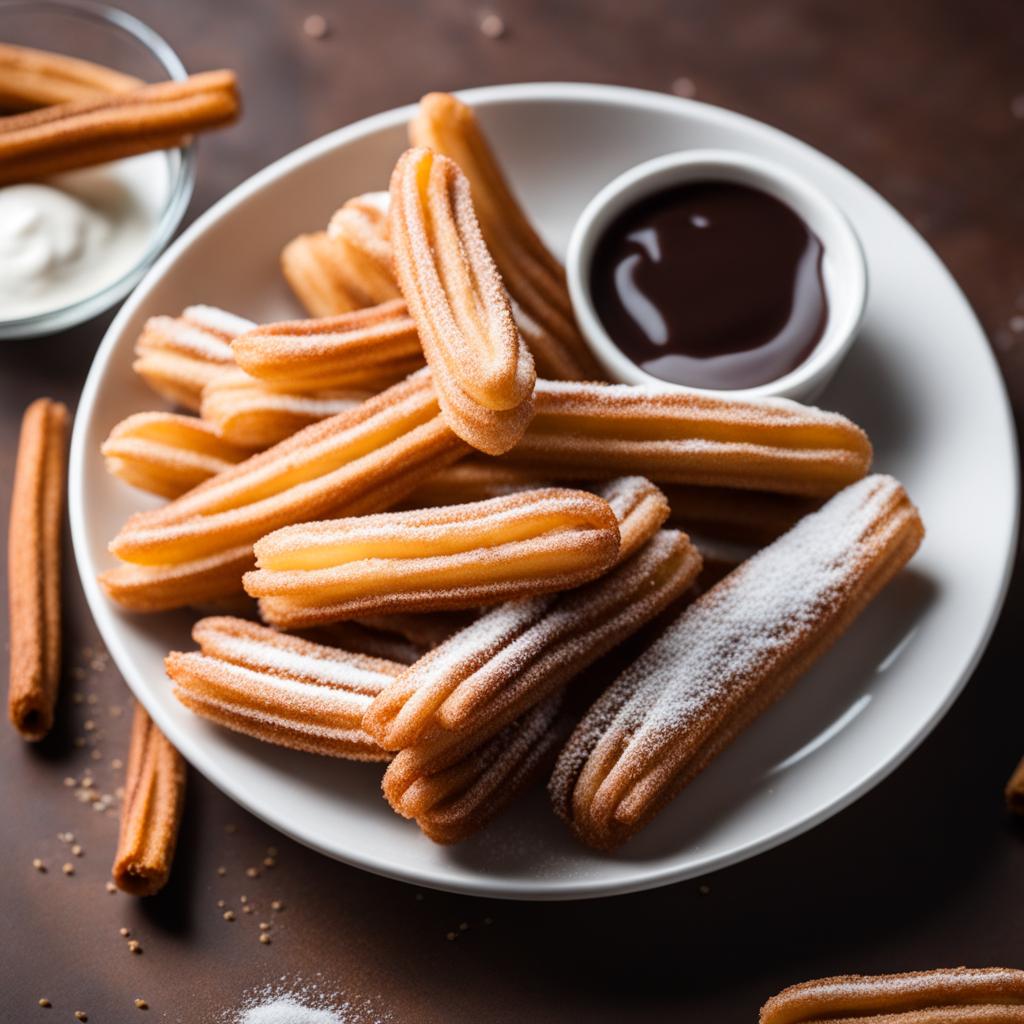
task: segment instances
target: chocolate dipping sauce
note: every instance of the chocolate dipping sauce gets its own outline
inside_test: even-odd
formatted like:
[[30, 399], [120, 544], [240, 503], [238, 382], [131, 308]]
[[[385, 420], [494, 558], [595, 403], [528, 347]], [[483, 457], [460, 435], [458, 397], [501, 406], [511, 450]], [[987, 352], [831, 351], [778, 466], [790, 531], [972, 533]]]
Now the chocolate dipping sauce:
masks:
[[616, 217], [598, 242], [591, 270], [591, 293], [598, 316], [616, 346], [647, 373], [678, 384], [719, 389], [747, 388], [776, 380], [805, 361], [823, 335], [829, 310], [822, 276], [822, 244], [789, 206], [757, 189], [729, 182], [692, 182], [649, 196]]

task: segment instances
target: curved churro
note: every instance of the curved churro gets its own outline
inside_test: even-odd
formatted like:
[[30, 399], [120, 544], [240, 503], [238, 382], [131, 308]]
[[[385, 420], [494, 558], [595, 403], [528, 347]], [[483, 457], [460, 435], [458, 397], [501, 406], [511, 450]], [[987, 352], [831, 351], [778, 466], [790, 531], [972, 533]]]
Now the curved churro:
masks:
[[234, 73], [225, 69], [195, 74], [184, 80], [147, 84], [125, 91], [49, 106], [0, 119], [0, 185], [39, 178], [155, 150], [180, 146], [195, 132], [225, 125], [237, 118], [239, 103]]
[[252, 329], [255, 323], [212, 306], [194, 305], [186, 308], [179, 317], [155, 316], [147, 320], [135, 346], [136, 359], [132, 367], [158, 394], [194, 412], [199, 412], [203, 388], [218, 375], [235, 365], [230, 344], [233, 338]]
[[409, 315], [404, 300], [398, 299], [331, 317], [275, 323], [258, 327], [234, 339], [232, 346], [235, 360], [242, 369], [272, 386], [295, 392], [329, 389], [379, 391], [403, 379], [423, 365], [423, 357], [415, 324]]
[[184, 759], [150, 719], [141, 704], [136, 704], [132, 727], [119, 836], [112, 871], [113, 881], [121, 890], [137, 896], [151, 895], [163, 888], [169, 878], [183, 811], [186, 774]]
[[1019, 1024], [1024, 1021], [1024, 971], [1007, 968], [959, 968], [952, 968], [872, 976], [852, 975], [825, 978], [790, 986], [762, 1005], [759, 1018], [760, 1024], [822, 1024], [826, 1021], [871, 1024]]
[[192, 634], [200, 652], [171, 652], [164, 662], [174, 686], [175, 697], [194, 712], [230, 729], [279, 746], [353, 760], [378, 761], [390, 758], [361, 728], [362, 715], [372, 699], [405, 667], [401, 664], [333, 648], [278, 633], [254, 623], [231, 617], [212, 617], [197, 621]]
[[760, 713], [787, 690], [840, 635], [917, 549], [924, 532], [918, 514], [900, 484], [888, 476], [872, 476], [849, 487], [696, 600], [614, 683], [588, 713], [561, 754], [550, 788], [557, 809], [583, 841], [597, 848], [612, 848], [636, 833]]
[[412, 145], [429, 148], [454, 160], [468, 179], [481, 230], [511, 298], [516, 321], [533, 354], [540, 375], [554, 379], [601, 380], [605, 377], [577, 328], [561, 265], [545, 246], [510, 189], [471, 109], [454, 97], [440, 92], [425, 95], [409, 128]]
[[239, 369], [230, 369], [220, 374], [203, 388], [200, 412], [203, 419], [213, 426], [217, 433], [227, 441], [254, 449], [266, 448], [287, 438], [306, 426], [355, 407], [368, 397], [365, 391], [324, 390], [307, 393], [292, 393], [277, 390]]
[[250, 542], [282, 526], [315, 518], [319, 514], [359, 513], [393, 502], [415, 486], [419, 480], [465, 452], [466, 446], [442, 423], [428, 373], [421, 373], [348, 411], [311, 426], [203, 484], [162, 508], [132, 515], [110, 546], [117, 557], [142, 565], [181, 563]]
[[228, 442], [220, 437], [211, 425], [196, 417], [165, 412], [145, 412], [129, 416], [115, 426], [101, 448], [108, 471], [134, 487], [168, 498], [173, 498], [251, 456], [252, 449]]
[[442, 410], [452, 429], [471, 445], [491, 455], [509, 450], [521, 436], [532, 414], [531, 397], [535, 379], [533, 360], [513, 320], [507, 295], [481, 235], [467, 181], [453, 161], [424, 149], [411, 149], [400, 158], [391, 178], [389, 224], [397, 278], [417, 328], [425, 356], [432, 370]]
[[460, 506], [380, 514], [287, 527], [261, 539], [254, 547], [260, 569], [245, 576], [244, 585], [250, 595], [260, 598], [261, 613], [268, 622], [286, 628], [300, 628], [328, 621], [370, 614], [472, 607], [574, 587], [601, 574], [616, 560], [620, 534], [614, 514], [606, 501], [586, 492], [551, 488]]
[[828, 496], [867, 473], [871, 459], [871, 445], [863, 431], [843, 416], [784, 400], [743, 400], [625, 385], [538, 381], [535, 390], [535, 415], [523, 438], [504, 460], [535, 473], [564, 480], [606, 479], [610, 474], [639, 474], [658, 482], [722, 486], [818, 497]]
[[363, 723], [367, 730], [387, 749], [414, 748], [409, 761], [419, 763], [471, 738], [474, 746], [561, 687], [668, 606], [695, 581], [702, 559], [683, 533], [661, 530], [639, 552], [606, 576], [568, 594], [506, 604], [483, 616], [416, 662], [372, 704]]
[[137, 88], [143, 84], [140, 79], [92, 62], [58, 53], [0, 42], [0, 109], [19, 110], [84, 100], [92, 100]]
[[10, 654], [8, 712], [11, 723], [26, 740], [41, 740], [52, 727], [60, 676], [61, 640], [61, 575], [62, 531], [65, 503], [66, 450], [69, 415], [66, 406], [45, 397], [32, 402], [24, 412], [18, 446], [10, 508], [8, 542], [8, 589]]
[[286, 244], [280, 255], [281, 270], [289, 286], [311, 317], [327, 317], [358, 309], [359, 303], [348, 290], [338, 264], [336, 250], [324, 231], [300, 234]]

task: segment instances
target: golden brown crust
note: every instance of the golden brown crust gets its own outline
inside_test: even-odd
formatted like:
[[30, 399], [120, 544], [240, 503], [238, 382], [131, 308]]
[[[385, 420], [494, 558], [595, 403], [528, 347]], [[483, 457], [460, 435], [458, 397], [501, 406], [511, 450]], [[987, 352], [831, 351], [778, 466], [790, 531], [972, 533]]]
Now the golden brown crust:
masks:
[[145, 412], [131, 415], [117, 424], [101, 447], [108, 471], [133, 487], [172, 499], [252, 455], [252, 449], [231, 443], [220, 437], [211, 425], [196, 417], [165, 412]]
[[785, 400], [745, 400], [632, 386], [548, 381], [537, 381], [534, 398], [535, 415], [520, 443], [503, 460], [550, 478], [566, 480], [601, 480], [613, 475], [640, 474], [656, 482], [739, 488], [824, 498], [866, 474], [873, 454], [866, 434], [845, 417]]
[[66, 447], [69, 416], [65, 405], [43, 397], [28, 406], [22, 422], [10, 510], [8, 558], [8, 584], [10, 628], [9, 718], [16, 729], [28, 740], [40, 740], [52, 726], [60, 672], [61, 626], [61, 590], [60, 586], [62, 531], [65, 501]]
[[562, 267], [541, 240], [511, 190], [471, 108], [447, 93], [431, 93], [423, 98], [409, 128], [412, 145], [430, 149], [455, 161], [469, 181], [482, 233], [510, 295], [517, 322], [533, 354], [540, 374], [551, 379], [598, 380], [605, 378], [576, 325]]
[[196, 74], [183, 81], [144, 85], [126, 92], [50, 106], [0, 119], [0, 184], [24, 181], [154, 150], [181, 145], [190, 134], [228, 124], [237, 117], [239, 106], [235, 77], [232, 71], [222, 70]]
[[576, 586], [601, 574], [616, 560], [620, 541], [615, 515], [606, 501], [587, 492], [545, 488], [467, 505], [345, 518], [286, 527], [264, 537], [254, 546], [259, 570], [245, 575], [246, 592], [260, 599], [261, 615], [275, 626], [291, 629], [370, 614], [473, 608]]
[[365, 391], [325, 389], [304, 393], [279, 389], [270, 386], [240, 369], [231, 369], [219, 374], [205, 386], [202, 393], [200, 411], [202, 418], [212, 426], [220, 437], [233, 444], [253, 449], [265, 449], [289, 437], [304, 427], [353, 408], [369, 396]]
[[851, 486], [700, 597], [612, 685], [588, 712], [561, 754], [550, 787], [555, 806], [581, 840], [599, 849], [615, 847], [637, 832], [754, 719], [792, 685], [843, 632], [916, 550], [924, 533], [918, 514], [901, 486], [890, 477], [874, 476]]
[[219, 375], [234, 366], [231, 345], [232, 338], [254, 327], [252, 322], [212, 306], [194, 305], [188, 307], [177, 317], [160, 315], [148, 318], [136, 343], [133, 369], [156, 393], [193, 412], [199, 413], [203, 388]]
[[272, 386], [296, 392], [327, 389], [379, 391], [403, 379], [423, 365], [423, 356], [414, 322], [409, 316], [404, 300], [396, 299], [382, 304], [337, 315], [308, 320], [296, 320], [263, 325], [234, 339], [232, 349], [237, 363], [242, 369]]
[[93, 62], [53, 52], [22, 46], [0, 43], [0, 110], [23, 110], [63, 103], [99, 99], [110, 94], [121, 93], [137, 88], [144, 83], [139, 79]]
[[390, 758], [361, 728], [362, 715], [374, 696], [404, 669], [400, 664], [306, 641], [279, 633], [252, 622], [230, 617], [211, 617], [196, 623], [192, 638], [199, 644], [200, 652], [173, 652], [164, 660], [168, 674], [175, 686], [174, 695], [193, 711], [225, 727], [272, 744], [323, 755], [362, 761], [381, 761]]
[[949, 1022], [977, 1022], [981, 1024], [1012, 1024], [1024, 1019], [1024, 971], [1006, 968], [975, 968], [959, 967], [883, 975], [852, 975], [823, 978], [791, 986], [767, 1001], [761, 1009], [760, 1024], [812, 1024], [853, 1019], [880, 1024], [945, 1024]]
[[480, 233], [466, 179], [453, 161], [424, 149], [411, 149], [400, 158], [391, 178], [389, 223], [396, 275], [417, 329], [426, 360], [432, 370], [442, 411], [451, 428], [466, 442], [491, 455], [505, 452], [520, 439], [532, 414], [531, 397], [536, 376], [532, 358], [513, 320], [507, 294]]
[[169, 878], [183, 809], [186, 772], [184, 759], [157, 728], [141, 705], [136, 704], [133, 722], [119, 837], [112, 872], [113, 881], [123, 891], [140, 896], [152, 895], [164, 887]]

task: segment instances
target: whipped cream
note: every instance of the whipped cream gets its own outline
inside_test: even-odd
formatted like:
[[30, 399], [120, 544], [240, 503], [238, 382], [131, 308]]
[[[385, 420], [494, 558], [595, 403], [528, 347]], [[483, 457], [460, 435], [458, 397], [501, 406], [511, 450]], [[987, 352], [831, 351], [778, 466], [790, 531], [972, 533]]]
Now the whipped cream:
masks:
[[12, 320], [52, 311], [86, 298], [115, 283], [139, 263], [148, 248], [166, 202], [169, 183], [168, 165], [164, 153], [152, 153], [57, 176], [43, 183], [22, 183], [0, 188], [0, 320]]

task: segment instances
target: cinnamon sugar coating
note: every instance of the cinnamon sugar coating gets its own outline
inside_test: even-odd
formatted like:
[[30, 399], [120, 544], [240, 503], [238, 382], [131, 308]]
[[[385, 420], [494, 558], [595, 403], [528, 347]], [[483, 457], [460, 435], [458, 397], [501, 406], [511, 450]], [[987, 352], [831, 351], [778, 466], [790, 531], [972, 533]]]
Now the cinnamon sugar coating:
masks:
[[858, 1021], [867, 1024], [1020, 1024], [1024, 1019], [1024, 971], [1007, 968], [975, 968], [959, 967], [883, 975], [852, 975], [824, 978], [791, 986], [767, 1001], [760, 1011], [760, 1024], [815, 1024]]
[[539, 380], [534, 391], [535, 416], [524, 436], [505, 460], [550, 478], [571, 480], [606, 479], [613, 474], [640, 474], [656, 482], [730, 487], [824, 498], [865, 475], [870, 465], [873, 450], [864, 432], [845, 417], [782, 399], [747, 400], [680, 392], [656, 387], [566, 382]]
[[554, 805], [580, 839], [597, 848], [615, 847], [639, 830], [762, 711], [787, 690], [844, 631], [917, 549], [923, 535], [921, 520], [902, 487], [890, 477], [873, 476], [850, 486], [700, 597], [612, 685], [588, 712], [561, 754], [550, 785]]
[[417, 330], [427, 363], [431, 367], [442, 411], [452, 429], [469, 444], [489, 454], [499, 454], [511, 448], [522, 435], [532, 413], [531, 397], [535, 379], [534, 362], [513, 320], [508, 297], [479, 229], [467, 180], [454, 161], [425, 149], [410, 149], [399, 160], [391, 177], [389, 223], [396, 275]]
[[186, 772], [184, 760], [151, 720], [141, 704], [136, 704], [132, 729], [119, 837], [112, 872], [113, 881], [123, 891], [140, 896], [152, 895], [164, 887], [169, 878], [183, 809]]
[[199, 412], [203, 388], [217, 376], [234, 365], [231, 344], [233, 338], [254, 328], [255, 323], [217, 308], [204, 305], [187, 306], [178, 317], [160, 315], [148, 318], [136, 343], [133, 368], [157, 394], [193, 412]]
[[132, 486], [163, 497], [174, 498], [250, 456], [252, 449], [223, 440], [211, 425], [196, 417], [166, 412], [145, 412], [131, 415], [117, 424], [101, 447], [108, 471]]
[[564, 269], [543, 243], [510, 188], [471, 108], [447, 93], [430, 93], [423, 98], [409, 128], [411, 143], [451, 158], [461, 169], [470, 183], [474, 204], [484, 238], [510, 296], [516, 322], [531, 351], [540, 374], [550, 379], [601, 380], [605, 376], [593, 357], [576, 324], [566, 284]]
[[402, 299], [394, 299], [378, 305], [320, 319], [286, 321], [260, 326], [235, 338], [232, 347], [235, 360], [246, 372], [276, 387], [295, 392], [329, 389], [378, 391], [398, 382], [423, 365], [423, 356], [415, 326]]
[[371, 700], [404, 668], [402, 664], [326, 646], [276, 632], [252, 622], [230, 617], [213, 617], [198, 621], [192, 631], [200, 652], [171, 652], [164, 662], [176, 697], [194, 712], [228, 728], [274, 744], [308, 752], [354, 760], [387, 760], [389, 756], [362, 730], [361, 719]]
[[616, 517], [606, 501], [586, 492], [551, 488], [465, 505], [347, 518], [286, 527], [263, 538], [254, 546], [259, 569], [244, 578], [247, 593], [258, 598], [265, 621], [284, 628], [300, 628], [360, 615], [453, 608], [468, 608], [572, 587], [598, 576], [616, 560], [620, 540]]
[[52, 727], [60, 676], [61, 634], [61, 568], [69, 414], [66, 406], [45, 397], [30, 403], [23, 417], [15, 467], [8, 532], [8, 594], [10, 645], [8, 712], [11, 723], [25, 739], [33, 741], [43, 738]]

